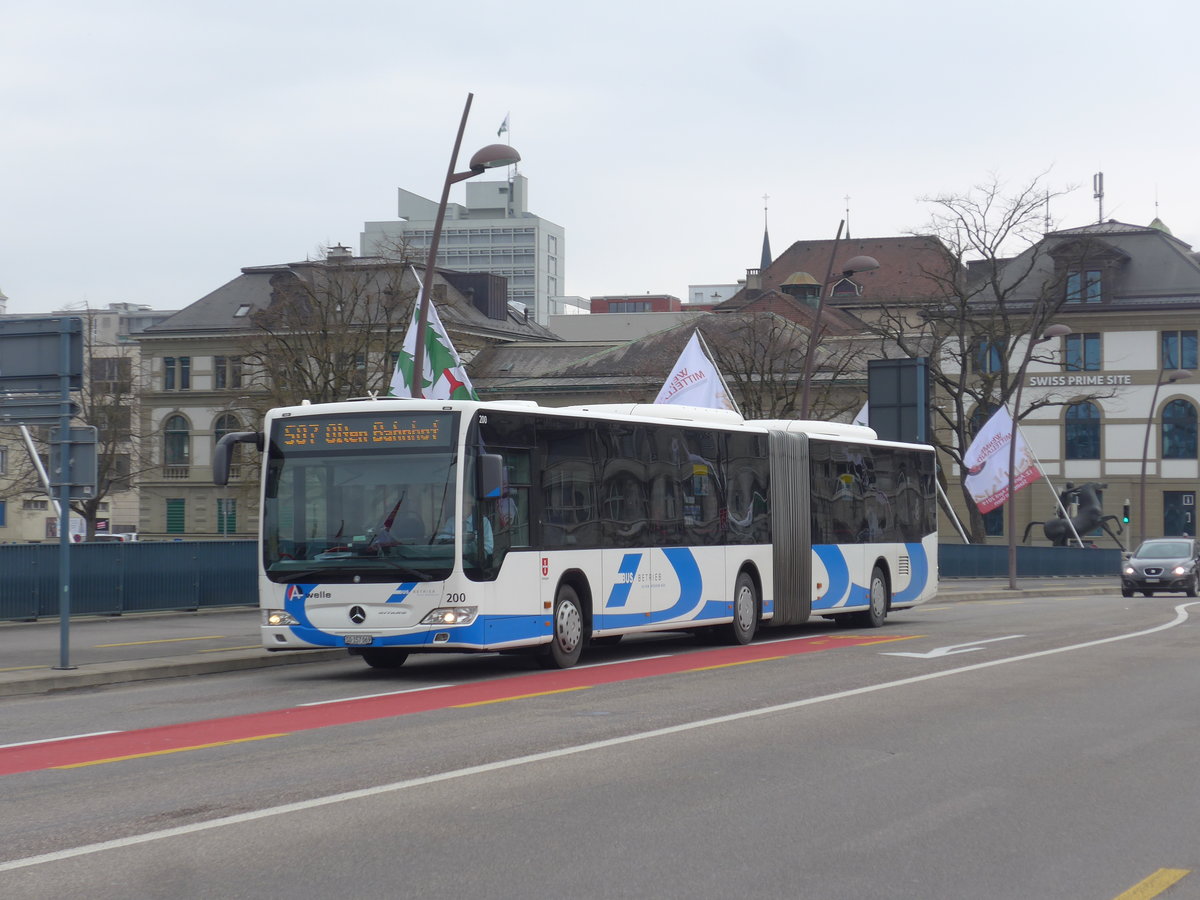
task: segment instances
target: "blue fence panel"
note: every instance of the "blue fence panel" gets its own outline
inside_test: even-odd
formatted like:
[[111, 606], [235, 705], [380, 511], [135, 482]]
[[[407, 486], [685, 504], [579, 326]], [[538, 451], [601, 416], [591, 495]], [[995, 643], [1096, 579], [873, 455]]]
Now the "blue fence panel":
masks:
[[[0, 550], [4, 551], [0, 558], [0, 619], [32, 619], [38, 617], [43, 593], [49, 588], [47, 600], [57, 602], [57, 582], [45, 585], [41, 570], [45, 568], [49, 559], [43, 552], [42, 545], [23, 544], [1, 545]], [[57, 556], [51, 562], [51, 579], [57, 579]]]
[[[256, 541], [89, 543], [71, 545], [71, 615], [117, 615], [128, 612], [179, 610], [257, 604]], [[31, 620], [58, 616], [60, 596], [58, 544], [0, 544], [0, 619]]]
[[[1118, 576], [1122, 557], [1119, 548], [1083, 548], [1032, 546], [1017, 546], [1017, 575], [1028, 577], [1061, 576]], [[1004, 545], [989, 545], [939, 544], [939, 577], [1005, 577], [1009, 574], [1008, 547]]]

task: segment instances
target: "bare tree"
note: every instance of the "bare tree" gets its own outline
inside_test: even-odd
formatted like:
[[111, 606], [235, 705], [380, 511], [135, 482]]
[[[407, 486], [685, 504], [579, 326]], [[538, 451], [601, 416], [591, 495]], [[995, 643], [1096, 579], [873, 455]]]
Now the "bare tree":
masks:
[[242, 339], [240, 349], [246, 369], [246, 387], [257, 388], [263, 407], [293, 404], [305, 399], [315, 402], [337, 401], [374, 392], [387, 394], [394, 367], [392, 354], [400, 349], [418, 291], [416, 276], [405, 261], [328, 256], [323, 260], [292, 267], [271, 277], [271, 303], [249, 316], [252, 332]]
[[[697, 324], [713, 354], [714, 361], [737, 399], [746, 418], [784, 419], [794, 417], [799, 409], [805, 356], [810, 336], [807, 329], [793, 321], [772, 312], [747, 311], [702, 317]], [[831, 337], [827, 334], [815, 351], [817, 361], [811, 402], [813, 418], [834, 419], [859, 406], [866, 381], [864, 350], [869, 340]]]
[[[1065, 280], [1072, 259], [1085, 259], [1090, 249], [1088, 240], [1053, 244], [1044, 240], [1046, 204], [1067, 190], [1050, 190], [1044, 183], [1044, 173], [1010, 192], [996, 177], [961, 194], [948, 193], [922, 199], [934, 208], [925, 234], [938, 238], [945, 253], [938, 267], [922, 267], [922, 274], [938, 285], [929, 300], [880, 310], [871, 328], [894, 343], [905, 355], [928, 357], [935, 397], [931, 442], [966, 473], [962, 461], [975, 433], [994, 410], [1011, 402], [1029, 340], [1037, 340], [1060, 313], [1067, 299]], [[1018, 420], [1040, 408], [1112, 396], [1111, 392], [1073, 394], [1061, 393], [1023, 394]], [[982, 541], [984, 536], [984, 522], [964, 485], [960, 484], [970, 517], [971, 540]], [[1047, 362], [1059, 360], [1057, 343], [1033, 348], [1032, 360]], [[1060, 254], [1048, 266], [1047, 253]]]

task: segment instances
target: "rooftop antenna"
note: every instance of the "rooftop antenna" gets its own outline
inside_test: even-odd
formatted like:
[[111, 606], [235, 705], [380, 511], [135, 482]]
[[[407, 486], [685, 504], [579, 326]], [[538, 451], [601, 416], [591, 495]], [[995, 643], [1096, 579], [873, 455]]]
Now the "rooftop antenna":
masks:
[[851, 197], [847, 193], [844, 198], [846, 204], [845, 209], [846, 232], [845, 236], [848, 241], [850, 238], [850, 201]]
[[1103, 223], [1104, 219], [1103, 212], [1103, 200], [1104, 194], [1103, 183], [1104, 179], [1102, 171], [1095, 174], [1093, 179], [1094, 197], [1098, 202], [1098, 223]]

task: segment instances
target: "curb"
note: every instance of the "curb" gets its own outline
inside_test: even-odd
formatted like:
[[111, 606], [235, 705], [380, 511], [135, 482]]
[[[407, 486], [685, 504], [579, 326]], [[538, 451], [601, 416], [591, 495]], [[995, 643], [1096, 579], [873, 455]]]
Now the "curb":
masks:
[[194, 656], [155, 658], [132, 661], [102, 663], [69, 670], [51, 670], [39, 669], [26, 672], [9, 673], [0, 683], [0, 697], [46, 693], [63, 690], [160, 679], [327, 661], [344, 658], [345, 650], [310, 650], [270, 653], [264, 650], [217, 652], [200, 657]]

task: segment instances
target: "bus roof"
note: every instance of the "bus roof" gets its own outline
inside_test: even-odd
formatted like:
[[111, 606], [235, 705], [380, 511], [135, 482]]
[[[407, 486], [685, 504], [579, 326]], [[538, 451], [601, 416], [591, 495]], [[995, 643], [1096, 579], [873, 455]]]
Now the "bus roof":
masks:
[[369, 397], [325, 404], [303, 404], [269, 411], [268, 417], [307, 415], [363, 411], [373, 403], [402, 404], [416, 403], [446, 410], [502, 409], [579, 416], [633, 417], [680, 423], [687, 422], [714, 427], [804, 433], [813, 436], [891, 444], [896, 442], [880, 440], [874, 430], [866, 426], [828, 421], [775, 419], [747, 420], [735, 411], [667, 404], [627, 403], [606, 403], [559, 407], [545, 406], [531, 400], [462, 401], [450, 400], [416, 400], [392, 397]]

